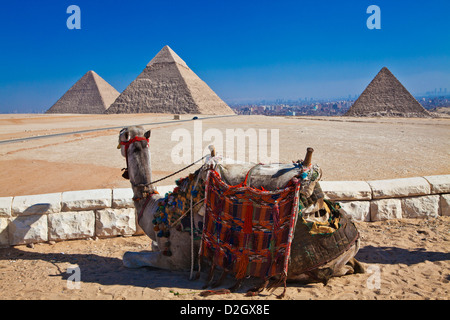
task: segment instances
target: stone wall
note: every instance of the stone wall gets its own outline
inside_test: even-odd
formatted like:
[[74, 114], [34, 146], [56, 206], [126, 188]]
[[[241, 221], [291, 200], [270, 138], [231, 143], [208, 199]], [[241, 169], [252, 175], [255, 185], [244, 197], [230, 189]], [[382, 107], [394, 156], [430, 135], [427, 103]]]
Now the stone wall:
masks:
[[[142, 234], [142, 230], [137, 226], [131, 188], [101, 189], [12, 197], [0, 197], [0, 246], [18, 245], [51, 241], [58, 241], [96, 237], [102, 238], [120, 236], [128, 236]], [[320, 185], [327, 198], [336, 201], [357, 221], [375, 221], [391, 219], [436, 217], [440, 215], [450, 216], [450, 175], [440, 175], [388, 180], [366, 181], [321, 181]], [[172, 190], [175, 186], [162, 186], [157, 188], [161, 195]]]

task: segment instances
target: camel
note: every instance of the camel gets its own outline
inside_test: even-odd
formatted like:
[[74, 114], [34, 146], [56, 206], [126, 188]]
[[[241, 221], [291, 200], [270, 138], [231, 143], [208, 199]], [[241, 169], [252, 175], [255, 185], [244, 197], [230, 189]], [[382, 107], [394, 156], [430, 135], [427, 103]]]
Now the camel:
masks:
[[[198, 259], [199, 240], [194, 241], [188, 232], [183, 232], [171, 227], [166, 237], [158, 237], [154, 227], [155, 216], [163, 196], [158, 194], [152, 183], [151, 166], [151, 157], [149, 147], [149, 139], [152, 131], [147, 131], [141, 126], [131, 126], [121, 130], [119, 137], [119, 146], [121, 153], [126, 159], [127, 167], [123, 177], [129, 178], [134, 196], [133, 198], [139, 225], [147, 236], [152, 240], [152, 252], [126, 252], [123, 257], [124, 266], [130, 268], [151, 267], [169, 270], [187, 271], [191, 266], [191, 275], [192, 271], [193, 259]], [[332, 277], [364, 272], [364, 267], [354, 258], [360, 247], [359, 237], [343, 252], [336, 256], [332, 257], [325, 263], [307, 272], [302, 268], [303, 258], [299, 249], [303, 239], [297, 236], [297, 232], [308, 232], [300, 229], [306, 224], [297, 223], [294, 239], [292, 243], [291, 258], [289, 265], [288, 281], [316, 282], [320, 281], [325, 284]], [[257, 167], [251, 164], [221, 164], [213, 150], [210, 159], [197, 172], [196, 182], [204, 178], [206, 167], [214, 165], [224, 181], [232, 185], [242, 182], [248, 172], [252, 168], [252, 174], [248, 182], [259, 187], [263, 186], [267, 190], [273, 190], [288, 182], [296, 173], [291, 164], [261, 165]], [[323, 200], [319, 201], [303, 212], [307, 221], [326, 221], [328, 217], [318, 215], [318, 207], [323, 207]], [[196, 224], [203, 219], [204, 209], [203, 203], [194, 203], [192, 210], [192, 223]], [[341, 208], [341, 224], [353, 225]], [[170, 245], [170, 254], [164, 254], [164, 250]], [[312, 153], [309, 149], [307, 156], [309, 162]], [[306, 185], [306, 188], [314, 189], [315, 185]]]

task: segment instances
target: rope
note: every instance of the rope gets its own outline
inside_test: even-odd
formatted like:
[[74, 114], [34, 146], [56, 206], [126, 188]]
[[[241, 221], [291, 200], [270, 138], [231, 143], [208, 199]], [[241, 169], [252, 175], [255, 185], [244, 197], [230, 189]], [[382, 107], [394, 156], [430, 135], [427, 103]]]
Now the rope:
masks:
[[187, 169], [197, 163], [201, 161], [208, 156], [206, 155], [204, 156], [198, 160], [183, 168], [167, 176], [157, 180], [149, 183], [149, 185], [152, 184], [154, 184], [161, 181], [166, 179], [174, 175]]
[[190, 203], [190, 212], [191, 220], [190, 218], [191, 228], [191, 263], [190, 276], [190, 280], [194, 279], [193, 278], [194, 264], [194, 221], [193, 202], [193, 197], [192, 190], [196, 190], [199, 179], [201, 174], [199, 173], [197, 176], [196, 182], [191, 191]]

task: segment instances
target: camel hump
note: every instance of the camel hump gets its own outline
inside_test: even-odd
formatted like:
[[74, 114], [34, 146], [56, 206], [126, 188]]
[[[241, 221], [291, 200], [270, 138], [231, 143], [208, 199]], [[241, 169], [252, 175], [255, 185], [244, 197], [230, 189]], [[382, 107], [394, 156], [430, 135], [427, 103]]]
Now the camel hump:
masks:
[[270, 164], [266, 165], [260, 164], [253, 167], [248, 176], [247, 185], [251, 186], [258, 189], [264, 188], [266, 190], [276, 190], [285, 187], [295, 176], [300, 176], [302, 172], [302, 168], [297, 165], [299, 164]]
[[220, 175], [222, 180], [228, 184], [233, 186], [242, 183], [247, 175], [248, 173], [247, 185], [259, 189], [263, 188], [272, 191], [285, 187], [291, 179], [297, 176], [300, 176], [302, 172], [302, 168], [296, 163], [290, 164], [260, 164], [256, 165], [252, 164], [219, 164], [216, 169]]

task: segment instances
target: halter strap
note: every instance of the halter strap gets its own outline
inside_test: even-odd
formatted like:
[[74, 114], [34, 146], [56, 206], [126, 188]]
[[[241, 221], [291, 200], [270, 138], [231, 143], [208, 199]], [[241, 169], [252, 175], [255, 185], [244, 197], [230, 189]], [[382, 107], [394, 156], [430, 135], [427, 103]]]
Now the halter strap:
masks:
[[120, 141], [120, 145], [124, 145], [125, 146], [125, 150], [127, 151], [130, 145], [135, 142], [140, 141], [147, 141], [147, 148], [149, 145], [149, 139], [144, 137], [135, 136], [134, 138], [128, 141]]
[[129, 179], [128, 172], [128, 149], [131, 144], [136, 142], [139, 141], [147, 141], [147, 147], [149, 147], [149, 139], [144, 137], [135, 136], [133, 139], [126, 141], [120, 141], [119, 146], [121, 145], [125, 146], [125, 152], [126, 164], [126, 168], [122, 169], [126, 171], [122, 175], [125, 179]]

